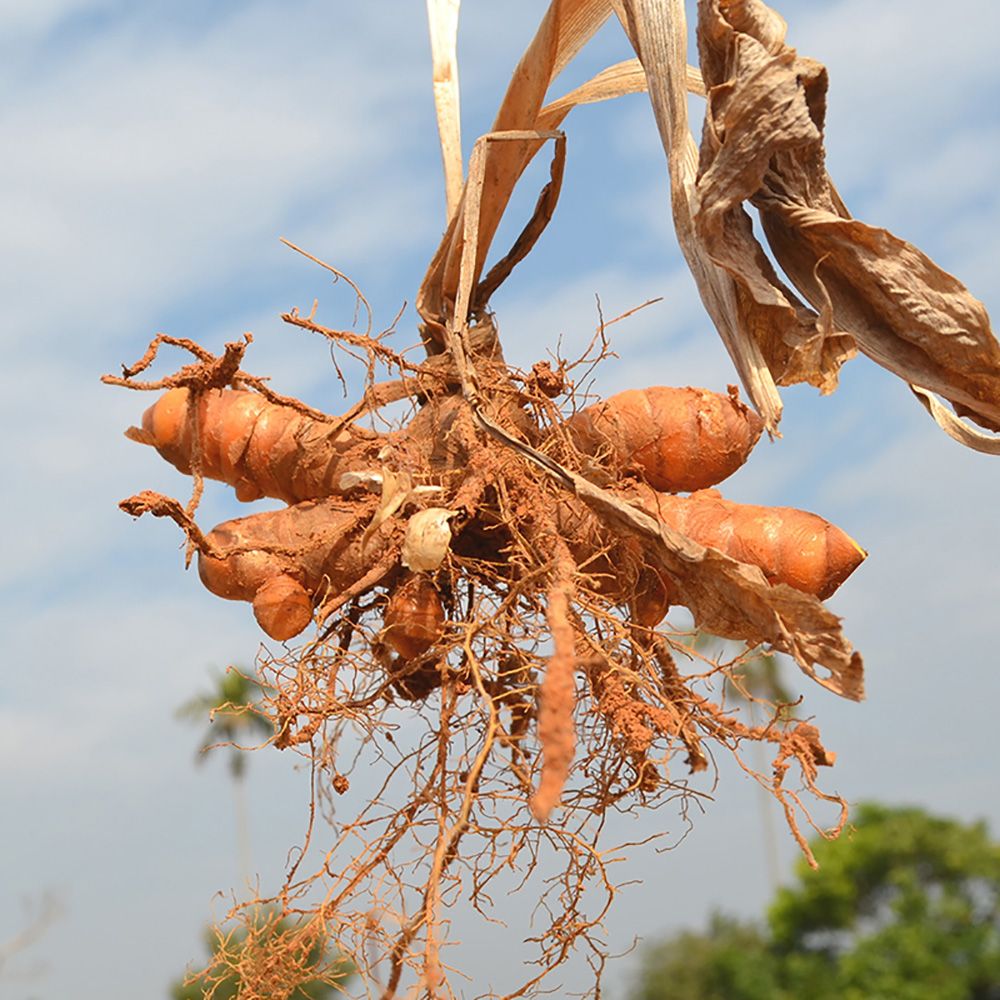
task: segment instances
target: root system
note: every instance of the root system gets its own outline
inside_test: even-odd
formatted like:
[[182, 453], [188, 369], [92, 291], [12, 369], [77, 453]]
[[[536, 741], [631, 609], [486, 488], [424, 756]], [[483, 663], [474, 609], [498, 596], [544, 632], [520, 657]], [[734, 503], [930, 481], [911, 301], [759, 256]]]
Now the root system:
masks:
[[[312, 630], [298, 645], [260, 654], [277, 748], [305, 756], [315, 776], [309, 832], [280, 892], [246, 904], [247, 919], [264, 902], [284, 916], [324, 929], [359, 969], [366, 990], [387, 998], [417, 987], [430, 995], [454, 995], [443, 949], [449, 937], [447, 910], [460, 899], [495, 920], [491, 889], [514, 874], [538, 895], [535, 972], [504, 996], [528, 995], [577, 948], [602, 965], [602, 920], [617, 891], [608, 863], [623, 846], [601, 843], [608, 811], [673, 803], [684, 813], [689, 799], [712, 792], [713, 756], [724, 749], [780, 799], [795, 835], [810, 813], [802, 792], [817, 796], [816, 768], [833, 761], [813, 728], [772, 707], [768, 725], [748, 726], [722, 704], [722, 683], [741, 663], [708, 661], [692, 650], [690, 634], [656, 626], [671, 604], [698, 590], [678, 569], [666, 520], [657, 522], [649, 497], [681, 501], [654, 491], [598, 446], [580, 452], [567, 418], [579, 409], [573, 375], [598, 363], [609, 350], [602, 325], [584, 358], [559, 362], [561, 392], [503, 364], [490, 316], [478, 321], [466, 361], [479, 383], [474, 404], [457, 391], [454, 378], [415, 370], [381, 343], [378, 360], [402, 377], [418, 409], [410, 421], [377, 437], [313, 411], [306, 435], [286, 434], [258, 461], [254, 434], [301, 419], [294, 404], [253, 397], [255, 380], [234, 369], [230, 388], [200, 385], [189, 366], [177, 377], [148, 382], [120, 380], [136, 389], [171, 387], [131, 437], [154, 445], [182, 470], [223, 480], [247, 496], [270, 492], [293, 502], [281, 510], [248, 515], [203, 532], [193, 523], [194, 506], [146, 492], [123, 502], [126, 511], [170, 517], [183, 527], [198, 557], [201, 579], [215, 595], [250, 602], [261, 628], [278, 641]], [[735, 619], [732, 633], [751, 640], [760, 614], [742, 615], [718, 595], [738, 592], [721, 577], [713, 603], [696, 596], [717, 628]], [[807, 602], [825, 615], [816, 599], [714, 551], [753, 592]], [[342, 803], [360, 766], [381, 787], [346, 820]], [[756, 775], [744, 759], [748, 742], [773, 747], [774, 773]], [[705, 572], [709, 552], [686, 538], [681, 551]], [[313, 483], [308, 500], [286, 487], [292, 481]], [[329, 450], [325, 441], [356, 440], [355, 451]], [[323, 475], [299, 474], [319, 454]], [[160, 431], [163, 406], [181, 408]], [[586, 469], [608, 487], [596, 487], [577, 470]], [[709, 771], [701, 789], [690, 776]], [[312, 325], [336, 343], [339, 333]], [[801, 779], [785, 787], [790, 769]], [[202, 357], [207, 372], [219, 359]], [[380, 398], [374, 381], [365, 396]]]

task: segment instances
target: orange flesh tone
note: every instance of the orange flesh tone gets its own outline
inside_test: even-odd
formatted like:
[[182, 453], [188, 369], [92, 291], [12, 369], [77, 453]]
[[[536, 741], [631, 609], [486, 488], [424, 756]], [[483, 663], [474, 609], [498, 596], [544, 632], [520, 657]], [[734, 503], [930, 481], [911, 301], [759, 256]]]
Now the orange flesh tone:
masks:
[[[200, 398], [197, 428], [201, 450], [201, 471], [205, 477], [225, 482], [235, 487], [239, 499], [247, 501], [270, 495], [291, 504], [337, 494], [342, 472], [371, 466], [380, 446], [377, 435], [350, 428], [333, 431], [332, 425], [300, 413], [291, 407], [271, 403], [259, 394], [246, 390], [206, 390]], [[196, 430], [188, 421], [188, 389], [171, 389], [144, 413], [142, 438], [184, 474], [191, 474]]]
[[[284, 576], [296, 581], [307, 598], [320, 593], [339, 593], [356, 583], [382, 556], [388, 543], [386, 532], [377, 532], [364, 543], [354, 510], [350, 504], [336, 499], [305, 502], [279, 510], [261, 513], [224, 522], [206, 536], [214, 554], [198, 553], [199, 577], [208, 590], [225, 599], [255, 602], [255, 607], [270, 598], [266, 596], [257, 600], [259, 592], [276, 578]], [[305, 602], [300, 595], [289, 600], [304, 612]], [[305, 621], [295, 634], [309, 623]]]
[[303, 586], [289, 575], [279, 575], [269, 580], [260, 587], [253, 598], [254, 615], [262, 630], [273, 639], [280, 641], [288, 640], [301, 633], [311, 623], [313, 610], [311, 598]]
[[424, 577], [414, 576], [407, 580], [393, 593], [386, 610], [383, 638], [402, 658], [409, 659], [424, 653], [439, 639], [443, 632], [444, 612], [440, 599], [432, 583]]
[[759, 566], [771, 583], [781, 582], [824, 599], [829, 598], [866, 557], [867, 553], [842, 530], [815, 514], [791, 508], [737, 504], [723, 499], [714, 490], [684, 498], [661, 494], [641, 497], [643, 506], [667, 524], [700, 544], [717, 549], [737, 560]]
[[722, 481], [742, 466], [760, 435], [764, 425], [758, 416], [732, 396], [724, 396], [705, 389], [656, 386], [640, 390], [627, 390], [577, 413], [567, 424], [578, 448], [589, 455], [605, 456], [610, 466], [623, 472], [636, 471], [655, 489], [672, 492], [698, 490]]

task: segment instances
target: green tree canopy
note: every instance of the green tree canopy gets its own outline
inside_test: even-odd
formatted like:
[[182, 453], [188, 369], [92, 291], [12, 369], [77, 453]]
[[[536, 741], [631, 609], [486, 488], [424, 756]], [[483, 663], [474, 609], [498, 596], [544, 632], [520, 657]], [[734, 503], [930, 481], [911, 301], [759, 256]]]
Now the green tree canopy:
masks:
[[764, 922], [744, 923], [716, 914], [705, 933], [685, 932], [646, 949], [633, 1000], [872, 1000], [1000, 1000], [1000, 844], [991, 840], [983, 823], [970, 825], [928, 815], [924, 810], [867, 804], [857, 810], [852, 831], [836, 841], [811, 844], [820, 867], [814, 872], [801, 861], [793, 885], [778, 891]]

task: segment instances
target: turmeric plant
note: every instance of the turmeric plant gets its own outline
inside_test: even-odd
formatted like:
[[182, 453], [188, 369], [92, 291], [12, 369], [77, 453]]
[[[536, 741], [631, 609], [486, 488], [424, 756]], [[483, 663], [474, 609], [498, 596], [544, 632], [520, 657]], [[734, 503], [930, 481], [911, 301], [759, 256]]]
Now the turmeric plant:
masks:
[[[450, 996], [445, 910], [460, 898], [487, 914], [492, 883], [512, 869], [537, 888], [543, 925], [535, 930], [536, 966], [501, 996], [532, 996], [578, 947], [603, 967], [602, 921], [617, 891], [600, 833], [609, 808], [650, 808], [697, 794], [694, 778], [724, 752], [776, 796], [807, 859], [810, 798], [836, 806], [833, 837], [845, 822], [846, 802], [819, 789], [819, 769], [834, 764], [815, 727], [788, 705], [767, 704], [762, 725], [727, 704], [725, 682], [740, 662], [703, 659], [664, 617], [672, 605], [688, 608], [697, 629], [788, 654], [806, 675], [845, 699], [863, 698], [863, 664], [824, 603], [867, 555], [849, 535], [811, 512], [730, 503], [712, 489], [745, 462], [764, 428], [775, 435], [782, 410], [776, 386], [804, 380], [831, 392], [839, 366], [858, 349], [903, 377], [948, 433], [980, 451], [999, 450], [989, 431], [1000, 427], [1000, 350], [978, 302], [915, 248], [849, 217], [822, 165], [826, 72], [785, 45], [783, 21], [755, 0], [703, 0], [697, 5], [700, 71], [687, 66], [684, 8], [678, 0], [553, 0], [513, 75], [490, 133], [476, 141], [466, 172], [460, 153], [456, 60], [457, 0], [429, 0], [435, 89], [446, 183], [447, 226], [417, 294], [422, 360], [390, 345], [390, 333], [333, 329], [293, 309], [282, 319], [363, 360], [368, 378], [357, 402], [345, 414], [329, 415], [279, 395], [243, 367], [249, 337], [213, 354], [190, 340], [159, 336], [140, 361], [106, 382], [165, 393], [129, 433], [194, 479], [188, 503], [146, 491], [121, 503], [125, 511], [172, 518], [184, 530], [204, 584], [220, 597], [250, 602], [261, 630], [284, 647], [264, 646], [259, 667], [268, 681], [275, 747], [306, 755], [315, 776], [306, 847], [318, 840], [317, 815], [332, 821], [319, 865], [303, 849], [272, 896], [246, 903], [246, 919], [264, 902], [282, 916], [312, 919], [345, 951], [378, 996]], [[561, 122], [578, 105], [648, 90], [668, 160], [672, 212], [682, 250], [750, 401], [689, 387], [647, 386], [592, 404], [576, 379], [610, 351], [604, 322], [582, 357], [521, 371], [506, 363], [489, 299], [529, 253], [555, 212], [567, 152]], [[616, 15], [637, 55], [548, 104], [550, 84], [596, 31]], [[547, 143], [554, 149], [550, 176], [519, 238], [487, 271], [486, 258], [518, 177]], [[273, 496], [287, 506], [202, 530], [194, 520], [205, 476], [228, 483], [242, 501]], [[353, 767], [379, 772], [379, 790], [344, 817], [330, 802], [350, 793]], [[188, 351], [195, 359], [170, 376], [141, 380], [164, 344]], [[798, 293], [778, 277], [751, 229], [747, 203], [759, 211], [772, 249]], [[687, 91], [705, 96], [708, 108], [700, 151], [686, 125]], [[405, 399], [413, 412], [382, 434], [360, 422]], [[744, 760], [748, 743], [769, 748], [770, 768], [757, 772]], [[392, 734], [401, 711], [420, 731], [405, 747]], [[561, 866], [560, 878], [531, 880], [548, 854]]]

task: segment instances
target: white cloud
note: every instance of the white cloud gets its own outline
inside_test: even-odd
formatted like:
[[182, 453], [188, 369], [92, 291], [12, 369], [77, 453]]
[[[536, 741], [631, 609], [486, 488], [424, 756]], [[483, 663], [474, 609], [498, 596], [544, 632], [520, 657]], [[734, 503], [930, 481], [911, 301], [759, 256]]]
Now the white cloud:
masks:
[[[330, 199], [350, 207], [341, 238], [365, 244], [370, 218], [385, 227], [394, 201], [378, 201], [378, 191], [400, 187], [406, 166], [399, 159], [413, 139], [412, 104], [400, 82], [412, 48], [374, 70], [375, 51], [331, 30], [327, 59], [299, 58], [286, 46], [318, 6], [299, 4], [297, 19], [273, 8], [251, 7], [192, 38], [150, 31], [141, 18], [116, 24], [62, 64], [52, 78], [19, 89], [18, 102], [0, 113], [3, 131], [19, 140], [8, 145], [0, 171], [4, 225], [0, 249], [11, 263], [5, 274], [4, 335], [22, 341], [69, 325], [99, 339], [244, 273], [260, 272], [280, 232], [296, 214], [328, 213]], [[354, 77], [362, 82], [350, 101], [330, 99], [335, 83]], [[404, 210], [419, 232], [420, 213], [411, 196]], [[361, 253], [372, 255], [378, 249], [369, 241]], [[408, 240], [413, 229], [401, 229], [397, 237]]]
[[[103, 572], [90, 582], [89, 595], [76, 595], [71, 604], [49, 601], [34, 607], [20, 601], [19, 627], [11, 637], [7, 655], [26, 667], [8, 681], [5, 702], [0, 708], [0, 771], [7, 789], [41, 788], [69, 780], [85, 783], [97, 767], [103, 783], [135, 782], [155, 770], [174, 767], [153, 740], [175, 726], [173, 712], [203, 679], [206, 663], [216, 662], [223, 669], [238, 650], [253, 649], [255, 628], [249, 615], [233, 614], [237, 606], [213, 605], [203, 601], [197, 576], [165, 586], [167, 573], [146, 567], [119, 567], [115, 573]], [[38, 643], [61, 635], [72, 638], [71, 646], [62, 651], [62, 666], [57, 682], [38, 661]], [[34, 743], [36, 752], [25, 758], [17, 751]]]
[[829, 147], [835, 173], [843, 185], [861, 184], [885, 171], [899, 158], [932, 149], [951, 121], [975, 121], [978, 110], [991, 107], [988, 95], [996, 70], [993, 38], [1000, 23], [1000, 11], [988, 0], [954, 0], [943, 17], [940, 6], [927, 0], [919, 3], [895, 0], [873, 5], [862, 0], [850, 0], [817, 4], [798, 1], [782, 8], [790, 24], [789, 39], [801, 52], [826, 64], [831, 73]]
[[985, 203], [995, 202], [995, 179], [1000, 168], [1000, 122], [985, 122], [974, 128], [957, 127], [918, 157], [906, 158], [892, 176], [883, 178], [877, 193], [870, 196], [889, 226], [896, 220], [930, 230], [948, 226], [956, 216], [981, 211]]
[[9, 44], [14, 41], [23, 44], [35, 37], [45, 33], [75, 14], [99, 12], [111, 4], [97, 3], [93, 0], [32, 0], [31, 4], [19, 0], [0, 0], [0, 44]]

